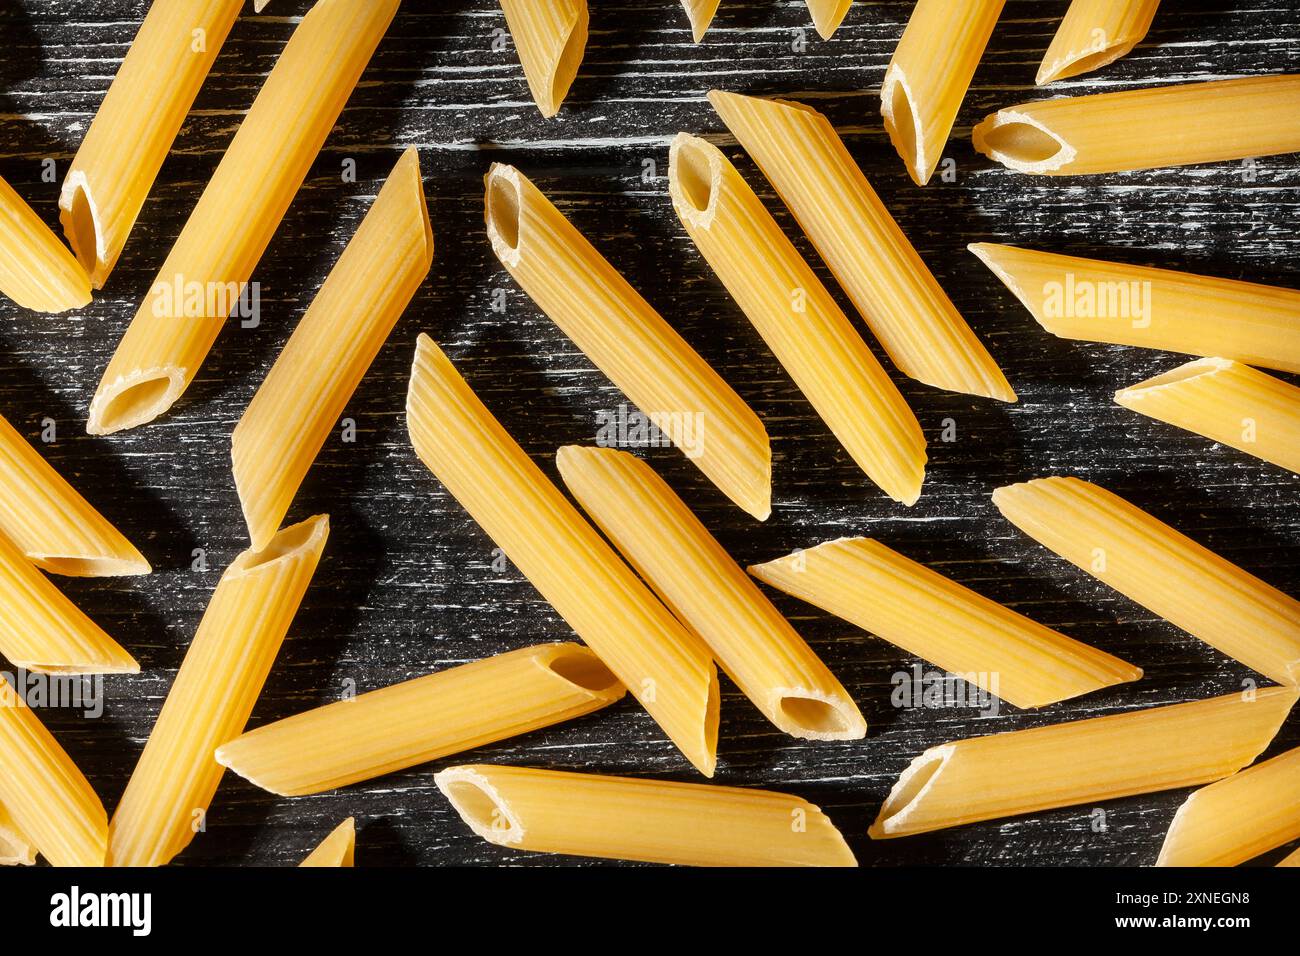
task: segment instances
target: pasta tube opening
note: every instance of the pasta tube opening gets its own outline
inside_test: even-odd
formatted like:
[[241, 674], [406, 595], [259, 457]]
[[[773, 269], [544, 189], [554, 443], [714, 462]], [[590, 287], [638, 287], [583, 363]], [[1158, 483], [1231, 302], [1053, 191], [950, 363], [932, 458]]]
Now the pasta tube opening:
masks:
[[1210, 357], [1194, 361], [1130, 387], [1115, 392], [1115, 400], [1121, 404], [1128, 400], [1138, 398], [1144, 393], [1160, 388], [1188, 382], [1195, 379], [1205, 377], [1232, 368], [1236, 363], [1226, 359]]
[[520, 843], [524, 837], [524, 829], [516, 814], [486, 778], [472, 769], [460, 766], [435, 774], [435, 783], [467, 825], [480, 837], [494, 844], [507, 845]]
[[256, 552], [249, 550], [241, 553], [230, 566], [229, 575], [244, 575], [284, 560], [296, 558], [309, 551], [318, 551], [323, 545], [320, 540], [329, 534], [329, 522], [327, 514], [285, 529], [277, 534], [265, 549]]
[[581, 690], [588, 691], [595, 695], [621, 695], [621, 682], [594, 654], [579, 646], [570, 644], [564, 646], [546, 663], [546, 667], [558, 676]]
[[1010, 110], [1004, 110], [985, 119], [973, 130], [973, 142], [977, 150], [1009, 168], [1026, 173], [1044, 173], [1062, 168], [1074, 160], [1077, 150], [1043, 124], [1029, 117]]
[[809, 739], [843, 739], [851, 735], [853, 740], [861, 736], [862, 719], [858, 713], [846, 714], [850, 707], [843, 703], [802, 694], [786, 692], [779, 699], [779, 711], [784, 717], [798, 728], [797, 736]]
[[716, 153], [709, 149], [699, 140], [685, 133], [679, 133], [672, 143], [670, 154], [670, 165], [677, 170], [676, 179], [670, 177], [670, 188], [674, 190], [685, 214], [690, 217], [692, 224], [706, 227], [714, 216], [716, 191], [721, 177], [721, 170]]
[[877, 818], [868, 831], [871, 837], [877, 839], [888, 837], [896, 830], [904, 826], [913, 809], [920, 804], [926, 792], [933, 784], [948, 762], [952, 754], [952, 745], [945, 745], [926, 752], [916, 759], [900, 776], [884, 802]]
[[935, 164], [925, 154], [918, 139], [917, 130], [920, 124], [916, 106], [904, 73], [897, 65], [890, 65], [882, 87], [882, 113], [886, 132], [905, 163], [915, 182], [924, 186]]
[[494, 164], [488, 175], [486, 210], [486, 227], [494, 250], [506, 265], [517, 265], [521, 255], [521, 204], [519, 174], [513, 167]]
[[107, 257], [106, 245], [99, 222], [98, 210], [91, 195], [85, 172], [72, 173], [64, 187], [64, 195], [60, 197], [60, 203], [64, 208], [61, 214], [62, 225], [73, 252], [84, 269], [92, 275]]
[[180, 368], [171, 367], [144, 371], [104, 388], [92, 404], [87, 430], [91, 435], [104, 435], [138, 426], [153, 420], [173, 405], [184, 389], [185, 374]]

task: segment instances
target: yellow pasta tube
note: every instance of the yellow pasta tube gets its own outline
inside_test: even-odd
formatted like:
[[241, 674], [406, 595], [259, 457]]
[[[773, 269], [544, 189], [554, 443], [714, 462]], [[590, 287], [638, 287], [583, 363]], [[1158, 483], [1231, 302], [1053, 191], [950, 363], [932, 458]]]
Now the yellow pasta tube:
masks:
[[[23, 833], [51, 866], [103, 866], [107, 836], [107, 818], [101, 801], [79, 769], [6, 679], [0, 676], [0, 800], [20, 841]], [[30, 862], [30, 849], [19, 846], [17, 852], [25, 854], [23, 862]]]
[[821, 740], [859, 739], [866, 735], [867, 724], [847, 691], [674, 492], [649, 466], [631, 454], [613, 449], [565, 446], [556, 457], [565, 484], [605, 534], [675, 615], [708, 645], [721, 667], [770, 722], [791, 736]]
[[280, 527], [302, 482], [347, 403], [431, 266], [434, 247], [416, 149], [407, 149], [238, 424], [232, 438], [233, 473], [254, 550], [263, 549]]
[[987, 117], [972, 130], [975, 149], [1012, 170], [1039, 175], [1085, 175], [1237, 160], [1300, 150], [1300, 125], [1294, 121], [1300, 110], [1300, 75], [1274, 75], [1167, 86], [1038, 101], [1001, 109]]
[[1300, 848], [1280, 861], [1277, 865], [1281, 867], [1300, 867]]
[[674, 139], [670, 151], [669, 186], [675, 210], [691, 238], [767, 344], [861, 469], [895, 500], [910, 506], [920, 495], [926, 460], [926, 440], [914, 414], [858, 333], [729, 160], [712, 144], [684, 133]]
[[851, 6], [852, 0], [805, 0], [819, 35], [824, 39], [830, 39], [839, 27]]
[[301, 863], [299, 867], [353, 867], [355, 847], [355, 820], [350, 816], [327, 836], [323, 842]]
[[716, 13], [720, 0], [682, 0], [682, 4], [687, 14], [691, 26], [694, 43], [699, 43], [703, 38]]
[[0, 804], [0, 866], [23, 865], [34, 865], [36, 849], [34, 844], [21, 830], [11, 814]]
[[1147, 416], [1199, 434], [1300, 474], [1300, 388], [1229, 359], [1205, 358], [1190, 363], [1114, 393], [1117, 404]]
[[588, 36], [589, 17], [586, 0], [500, 0], [532, 96], [543, 116], [549, 119], [557, 114], [575, 78], [583, 57]]
[[677, 334], [523, 174], [512, 167], [494, 164], [486, 178], [485, 217], [494, 252], [537, 305], [718, 488], [748, 513], [764, 521], [770, 513], [771, 463], [769, 440], [761, 421], [720, 376]]
[[435, 775], [435, 783], [467, 825], [482, 838], [497, 845], [525, 850], [591, 857], [698, 866], [857, 866], [856, 861], [835, 826], [817, 807], [800, 798], [772, 791], [491, 765], [466, 765], [449, 768]]
[[1003, 374], [956, 309], [863, 175], [825, 116], [810, 108], [790, 101], [755, 98], [715, 90], [709, 93], [710, 102], [780, 195], [899, 370], [913, 379], [944, 389], [1014, 402], [1016, 396]]
[[138, 550], [37, 453], [37, 451], [0, 415], [0, 532], [6, 533], [31, 561], [48, 572], [71, 576], [112, 576], [149, 574], [152, 568]]
[[1040, 707], [1121, 683], [1141, 679], [1142, 669], [1039, 624], [952, 581], [870, 538], [841, 538], [749, 569], [750, 573], [763, 582], [840, 617], [911, 653], [940, 667], [1023, 709]]
[[1235, 866], [1300, 837], [1300, 747], [1220, 780], [1194, 792], [1178, 810], [1167, 833], [1156, 866]]
[[881, 107], [886, 131], [917, 185], [927, 184], [941, 158], [959, 110], [1003, 8], [1006, 0], [966, 0], [956, 4], [948, 0], [918, 0], [885, 75], [881, 93]]
[[22, 308], [44, 313], [59, 313], [85, 306], [91, 302], [91, 289], [88, 277], [74, 256], [31, 208], [4, 179], [0, 177], [0, 292]]
[[1127, 55], [1147, 35], [1161, 0], [1073, 0], [1057, 31], [1037, 73], [1036, 82], [1040, 86], [1062, 79], [1088, 73], [1101, 68]]
[[1019, 299], [1044, 329], [1063, 338], [1137, 346], [1232, 360], [1292, 372], [1300, 372], [1300, 291], [1259, 284], [1075, 257], [981, 242], [969, 247]]
[[1053, 477], [997, 488], [992, 498], [1002, 515], [1038, 542], [1151, 611], [1227, 655], [1278, 682], [1290, 684], [1300, 682], [1300, 603], [1105, 489], [1072, 477]]
[[626, 690], [590, 649], [574, 643], [551, 643], [521, 649], [407, 681], [301, 713], [252, 730], [216, 749], [216, 760], [263, 789], [285, 796], [321, 793], [592, 713], [622, 698]]
[[925, 750], [898, 778], [868, 833], [875, 839], [901, 837], [981, 821], [1207, 783], [1228, 776], [1254, 760], [1266, 748], [1298, 698], [1296, 688], [1270, 687], [1260, 690], [993, 735], [950, 742]]
[[0, 529], [0, 654], [15, 666], [39, 673], [72, 675], [139, 672], [139, 666], [132, 656], [92, 621], [52, 584], [27, 558], [19, 546]]
[[692, 764], [708, 777], [714, 773], [719, 712], [719, 690], [716, 670], [707, 648], [668, 612], [506, 432], [430, 338], [419, 336], [407, 403], [408, 430], [418, 456], [504, 553], [647, 710]]
[[207, 809], [226, 769], [213, 758], [215, 747], [238, 736], [250, 714], [317, 565], [328, 535], [329, 519], [322, 515], [282, 530], [263, 552], [242, 552], [222, 576], [110, 824], [108, 858], [109, 866], [161, 866], [182, 851], [206, 824]]
[[248, 281], [399, 5], [399, 0], [318, 0], [299, 24], [265, 82], [108, 365], [91, 404], [88, 429], [91, 434], [105, 434], [147, 423], [167, 411], [188, 387], [232, 311], [253, 309]]
[[59, 202], [63, 231], [95, 289], [102, 288], [117, 262], [160, 169], [243, 4], [241, 0], [155, 0], [149, 10], [73, 160], [63, 183]]

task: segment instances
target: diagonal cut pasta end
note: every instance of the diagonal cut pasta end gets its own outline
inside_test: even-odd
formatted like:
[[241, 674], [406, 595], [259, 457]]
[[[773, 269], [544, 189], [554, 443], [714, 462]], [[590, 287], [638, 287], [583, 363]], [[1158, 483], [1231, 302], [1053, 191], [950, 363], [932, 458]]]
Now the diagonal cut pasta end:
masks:
[[953, 744], [945, 744], [927, 750], [915, 759], [899, 777], [883, 804], [875, 821], [868, 830], [868, 835], [874, 839], [884, 839], [907, 834], [907, 820], [937, 781], [953, 754], [954, 748]]
[[1107, 43], [1086, 50], [1072, 51], [1060, 57], [1053, 57], [1053, 52], [1050, 48], [1036, 75], [1035, 83], [1040, 87], [1059, 80], [1081, 75], [1101, 68], [1127, 55], [1137, 44], [1140, 38], [1131, 38]]
[[298, 867], [302, 868], [349, 868], [354, 866], [355, 840], [355, 819], [350, 816], [325, 838], [321, 843]]
[[972, 142], [977, 151], [1013, 170], [1031, 174], [1054, 174], [1068, 167], [1077, 155], [1077, 149], [1040, 120], [1016, 109], [1003, 109], [988, 116], [972, 130]]
[[65, 235], [74, 255], [87, 273], [92, 288], [101, 289], [112, 267], [95, 197], [86, 173], [79, 170], [70, 173], [61, 187], [59, 202], [59, 219]]
[[87, 429], [88, 434], [101, 436], [136, 427], [152, 421], [167, 411], [185, 390], [186, 371], [176, 366], [163, 366], [139, 371], [110, 383], [101, 383], [91, 404]]
[[927, 184], [937, 166], [939, 149], [934, 144], [927, 141], [916, 103], [904, 71], [896, 64], [891, 64], [886, 73], [881, 92], [881, 110], [885, 128], [891, 142], [905, 163], [908, 173], [916, 184], [923, 186]]
[[485, 177], [485, 199], [484, 212], [486, 229], [494, 252], [508, 269], [519, 264], [524, 237], [522, 226], [521, 208], [522, 176], [514, 166], [493, 163]]
[[1114, 392], [1114, 401], [1123, 407], [1139, 411], [1144, 403], [1161, 391], [1175, 390], [1180, 386], [1190, 385], [1199, 379], [1213, 378], [1234, 368], [1238, 363], [1223, 358], [1211, 357], [1193, 361], [1139, 383]]
[[681, 0], [686, 12], [692, 29], [693, 40], [696, 44], [702, 41], [716, 13], [720, 0]]
[[851, 5], [852, 0], [805, 0], [814, 22], [814, 26], [822, 39], [829, 40], [839, 28]]
[[465, 823], [481, 838], [500, 846], [509, 846], [521, 843], [526, 833], [522, 822], [506, 801], [486, 777], [470, 765], [451, 768], [435, 774], [435, 784]]
[[689, 225], [707, 230], [717, 214], [717, 198], [723, 170], [720, 153], [706, 141], [682, 131], [671, 141], [669, 155], [669, 191], [676, 212]]

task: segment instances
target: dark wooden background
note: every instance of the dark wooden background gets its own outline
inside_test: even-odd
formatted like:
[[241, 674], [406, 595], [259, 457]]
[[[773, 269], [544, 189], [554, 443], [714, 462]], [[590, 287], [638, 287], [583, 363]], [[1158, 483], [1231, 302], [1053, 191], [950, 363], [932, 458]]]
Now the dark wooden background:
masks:
[[[99, 720], [64, 711], [42, 715], [113, 809], [221, 570], [247, 543], [228, 463], [229, 433], [403, 147], [420, 147], [436, 236], [435, 267], [345, 413], [357, 421], [357, 442], [329, 441], [290, 516], [330, 512], [333, 538], [251, 721], [255, 726], [339, 697], [348, 678], [362, 691], [571, 632], [515, 570], [492, 570], [492, 545], [416, 459], [406, 439], [403, 404], [415, 336], [425, 330], [442, 342], [479, 394], [551, 475], [557, 446], [593, 440], [596, 414], [622, 398], [527, 299], [493, 258], [481, 224], [482, 176], [491, 160], [518, 163], [754, 407], [770, 430], [774, 455], [774, 516], [761, 526], [728, 504], [677, 451], [657, 450], [649, 457], [743, 564], [843, 535], [872, 534], [996, 600], [1145, 667], [1144, 681], [1035, 713], [891, 708], [891, 676], [915, 662], [896, 649], [802, 603], [776, 598], [857, 699], [871, 724], [866, 741], [824, 744], [785, 738], [725, 683], [718, 783], [789, 789], [825, 807], [864, 864], [1151, 864], [1184, 790], [1107, 803], [1107, 830], [1094, 832], [1088, 806], [892, 841], [870, 842], [864, 832], [898, 773], [923, 749], [946, 740], [1230, 692], [1251, 673], [1052, 556], [1000, 518], [989, 498], [999, 484], [1065, 472], [1097, 480], [1292, 594], [1300, 594], [1300, 477], [1115, 407], [1112, 390], [1181, 363], [1177, 355], [1061, 341], [1046, 335], [964, 246], [989, 239], [1300, 287], [1300, 157], [1262, 158], [1251, 182], [1238, 164], [1072, 179], [1029, 178], [993, 166], [971, 150], [968, 129], [988, 112], [1028, 97], [1300, 70], [1300, 5], [1290, 0], [1168, 0], [1140, 49], [1102, 73], [1035, 92], [1032, 77], [1067, 2], [1010, 0], [946, 151], [957, 162], [957, 182], [915, 188], [880, 128], [877, 89], [912, 4], [857, 2], [833, 41], [816, 38], [801, 0], [725, 0], [705, 43], [695, 46], [676, 0], [594, 0], [586, 61], [559, 118], [545, 122], [531, 103], [499, 9], [488, 0], [407, 1], [259, 267], [264, 321], [255, 331], [230, 325], [176, 411], [148, 427], [96, 440], [83, 434], [88, 402], [113, 349], [307, 0], [273, 0], [267, 15], [240, 19], [201, 94], [107, 289], [80, 314], [37, 316], [0, 301], [0, 411], [32, 439], [47, 416], [59, 423], [48, 457], [142, 548], [158, 570], [149, 578], [58, 583], [142, 662], [142, 674], [107, 678], [108, 708]], [[692, 247], [672, 212], [666, 189], [667, 142], [679, 129], [708, 134], [737, 151], [703, 97], [712, 88], [789, 95], [826, 110], [911, 239], [1006, 371], [1022, 400], [1011, 406], [939, 392], [895, 376], [933, 442], [924, 496], [912, 510], [891, 503], [856, 469], [769, 354]], [[148, 6], [147, 0], [0, 0], [0, 172], [53, 225], [58, 183], [41, 181], [41, 160], [55, 159], [60, 180]], [[345, 815], [358, 817], [358, 865], [568, 862], [490, 847], [470, 833], [435, 789], [430, 765], [322, 796], [279, 799], [227, 774], [202, 833], [178, 864], [295, 864]], [[599, 715], [441, 762], [496, 761], [569, 769], [699, 779], [631, 699]], [[796, 230], [750, 162], [739, 163], [793, 237]], [[1270, 752], [1300, 744], [1300, 719], [1291, 719]], [[191, 571], [192, 549], [207, 549], [210, 571]], [[495, 288], [507, 289], [507, 313], [490, 310]], [[956, 442], [938, 441], [944, 418], [956, 422]], [[340, 177], [345, 158], [357, 160], [358, 183]]]

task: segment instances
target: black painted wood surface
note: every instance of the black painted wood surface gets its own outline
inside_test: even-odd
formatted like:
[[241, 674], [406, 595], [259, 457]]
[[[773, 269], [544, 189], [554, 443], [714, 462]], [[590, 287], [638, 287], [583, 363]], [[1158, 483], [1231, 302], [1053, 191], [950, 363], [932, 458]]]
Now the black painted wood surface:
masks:
[[[0, 301], [0, 411], [35, 441], [48, 417], [58, 436], [43, 452], [142, 548], [158, 570], [143, 580], [58, 580], [70, 596], [141, 660], [142, 674], [108, 678], [102, 718], [55, 710], [42, 715], [113, 809], [221, 570], [247, 543], [227, 460], [231, 429], [403, 147], [420, 147], [437, 243], [435, 267], [348, 408], [358, 438], [327, 443], [290, 516], [330, 512], [333, 531], [323, 562], [250, 723], [255, 726], [340, 697], [348, 679], [361, 691], [571, 632], [514, 569], [493, 570], [491, 543], [417, 461], [406, 438], [403, 402], [416, 333], [438, 338], [489, 406], [552, 476], [557, 446], [594, 439], [597, 410], [617, 407], [622, 397], [528, 300], [493, 258], [481, 225], [482, 177], [490, 161], [516, 162], [755, 407], [770, 431], [774, 454], [774, 514], [761, 526], [734, 508], [671, 448], [649, 457], [743, 564], [843, 535], [869, 534], [1038, 620], [1142, 665], [1144, 681], [1033, 713], [891, 707], [891, 676], [916, 663], [897, 649], [796, 601], [774, 597], [855, 696], [872, 725], [866, 741], [826, 745], [784, 738], [726, 683], [718, 783], [789, 789], [825, 807], [865, 866], [919, 863], [1151, 864], [1184, 790], [1107, 803], [1104, 832], [1087, 806], [892, 841], [870, 842], [864, 831], [896, 776], [923, 748], [953, 739], [1231, 692], [1252, 674], [1051, 555], [1000, 518], [989, 499], [998, 484], [1064, 472], [1099, 481], [1288, 592], [1300, 594], [1300, 477], [1115, 407], [1112, 391], [1184, 361], [1172, 354], [1060, 341], [1045, 334], [964, 246], [989, 239], [1298, 287], [1300, 157], [1261, 158], [1252, 179], [1238, 163], [1077, 179], [1028, 178], [992, 165], [970, 148], [969, 127], [990, 111], [1023, 99], [1181, 81], [1300, 71], [1300, 6], [1289, 0], [1169, 0], [1137, 51], [1098, 74], [1035, 92], [1031, 81], [1066, 3], [1010, 0], [945, 153], [957, 162], [957, 181], [915, 188], [880, 128], [877, 89], [912, 4], [859, 1], [829, 43], [812, 31], [802, 0], [725, 0], [706, 41], [694, 46], [678, 3], [592, 0], [592, 35], [581, 72], [558, 119], [545, 122], [531, 103], [499, 9], [487, 0], [407, 1], [254, 276], [262, 285], [263, 323], [251, 331], [232, 323], [174, 413], [147, 427], [97, 440], [83, 434], [87, 404], [115, 345], [307, 0], [274, 0], [265, 14], [238, 21], [173, 151], [108, 288], [82, 313], [47, 318]], [[936, 391], [895, 376], [933, 443], [925, 493], [912, 510], [892, 504], [857, 470], [769, 354], [692, 247], [673, 215], [666, 191], [667, 141], [681, 129], [723, 142], [804, 252], [812, 252], [703, 98], [711, 87], [800, 98], [827, 112], [914, 243], [1006, 371], [1022, 400], [1009, 406]], [[54, 159], [60, 180], [148, 6], [146, 0], [10, 0], [0, 5], [0, 173], [54, 225], [58, 183], [42, 180], [42, 160]], [[429, 765], [318, 797], [279, 799], [227, 774], [202, 833], [178, 864], [295, 864], [345, 815], [358, 817], [358, 865], [570, 862], [498, 849], [473, 837], [437, 792]], [[699, 779], [631, 699], [604, 713], [452, 759]], [[1269, 753], [1300, 744], [1300, 722], [1291, 719]], [[191, 570], [195, 548], [207, 550], [208, 571]], [[505, 289], [506, 313], [492, 311], [493, 290]], [[344, 160], [356, 159], [358, 182], [341, 177]], [[939, 441], [945, 418], [955, 422], [956, 441]]]

